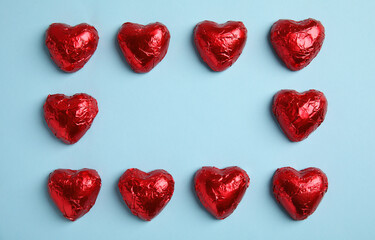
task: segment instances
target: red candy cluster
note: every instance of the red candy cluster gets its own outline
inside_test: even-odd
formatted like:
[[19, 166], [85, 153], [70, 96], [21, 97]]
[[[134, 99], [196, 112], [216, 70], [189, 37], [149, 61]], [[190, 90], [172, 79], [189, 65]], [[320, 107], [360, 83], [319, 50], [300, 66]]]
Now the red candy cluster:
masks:
[[[277, 169], [273, 177], [273, 195], [294, 220], [304, 220], [315, 211], [328, 188], [327, 176], [319, 168], [309, 168], [299, 171], [289, 167]], [[175, 184], [173, 177], [167, 171], [159, 169], [147, 173], [135, 168], [130, 168], [119, 178], [118, 187], [124, 201], [132, 213], [143, 220], [150, 221], [160, 213], [172, 198]], [[195, 192], [202, 205], [217, 219], [224, 219], [233, 213], [242, 199], [250, 183], [250, 178], [244, 170], [238, 167], [229, 167], [222, 169], [214, 167], [203, 167], [196, 172], [194, 179]], [[301, 93], [291, 90], [281, 90], [274, 97], [272, 111], [282, 130], [291, 141], [296, 142], [306, 139], [324, 120], [327, 110], [327, 100], [322, 92], [311, 90]], [[276, 53], [289, 69], [295, 71], [304, 68], [314, 59], [321, 49], [325, 35], [323, 26], [318, 20], [309, 19], [298, 22], [289, 20], [278, 20], [271, 28], [270, 41]], [[67, 219], [74, 221], [88, 212], [95, 203], [101, 187], [101, 179], [98, 173], [92, 169], [71, 170], [67, 169], [58, 169], [51, 173], [48, 180], [48, 191], [53, 201]], [[223, 71], [235, 63], [244, 49], [247, 38], [247, 30], [243, 23], [231, 21], [221, 24], [210, 21], [204, 21], [196, 25], [194, 32], [194, 42], [203, 61], [214, 71]], [[89, 95], [82, 93], [71, 96], [60, 94], [49, 95], [44, 105], [44, 116], [48, 126], [56, 137], [68, 144], [74, 144], [88, 131], [98, 112], [97, 101]], [[166, 26], [158, 22], [146, 25], [127, 22], [122, 25], [117, 36], [118, 43], [126, 60], [135, 73], [145, 73], [151, 71], [166, 55], [170, 40], [170, 34]], [[66, 24], [54, 23], [47, 30], [45, 42], [52, 59], [61, 70], [68, 72], [75, 72], [82, 68], [92, 56], [97, 48], [99, 37], [95, 28], [87, 24], [82, 24], [72, 27]]]
[[[276, 171], [273, 178], [273, 192], [276, 199], [295, 220], [303, 220], [315, 211], [328, 188], [328, 181], [326, 175], [318, 168], [309, 168], [299, 171], [289, 167], [284, 167]], [[233, 213], [242, 199], [250, 183], [250, 178], [244, 170], [238, 167], [229, 167], [222, 169], [214, 167], [203, 167], [196, 172], [194, 179], [195, 193], [202, 204], [216, 219], [224, 219]], [[150, 221], [161, 212], [171, 199], [174, 192], [174, 179], [167, 171], [159, 169], [147, 173], [137, 169], [133, 168], [125, 171], [119, 180], [118, 187], [125, 203], [134, 215], [146, 221]], [[89, 169], [74, 170], [66, 169], [58, 169], [51, 173], [48, 180], [48, 190], [51, 198], [66, 218], [73, 221], [86, 214], [95, 203], [101, 187], [101, 178], [95, 170]]]
[[[271, 28], [270, 41], [276, 53], [289, 69], [296, 71], [306, 67], [317, 55], [322, 47], [325, 36], [324, 26], [319, 21], [312, 19], [307, 19], [302, 21], [282, 20], [277, 21]], [[204, 21], [197, 24], [194, 30], [194, 41], [197, 49], [204, 62], [214, 71], [223, 71], [235, 63], [243, 51], [247, 38], [247, 30], [242, 22], [229, 21], [223, 24], [218, 24], [211, 21]], [[130, 67], [137, 73], [145, 73], [150, 71], [163, 60], [168, 50], [170, 39], [170, 33], [166, 26], [158, 22], [145, 25], [127, 22], [122, 25], [117, 36], [118, 43], [123, 54]], [[50, 25], [46, 33], [46, 45], [53, 60], [61, 70], [68, 72], [75, 72], [82, 68], [88, 61], [94, 53], [98, 45], [99, 37], [95, 28], [85, 23], [74, 26], [59, 23], [55, 23]]]

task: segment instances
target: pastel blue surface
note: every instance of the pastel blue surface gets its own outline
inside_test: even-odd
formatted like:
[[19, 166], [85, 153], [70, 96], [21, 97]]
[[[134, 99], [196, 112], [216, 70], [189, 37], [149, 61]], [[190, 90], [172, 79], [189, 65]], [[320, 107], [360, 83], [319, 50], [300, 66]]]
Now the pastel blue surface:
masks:
[[[374, 148], [375, 86], [374, 71], [375, 37], [373, 12], [375, 1], [326, 0], [302, 1], [294, 0], [251, 1], [247, 0], [229, 1], [176, 0], [140, 1], [79, 1], [75, 0], [55, 1], [2, 1], [0, 6], [1, 86], [0, 153], [0, 240], [45, 239], [187, 239], [375, 239], [374, 175], [375, 161]], [[294, 222], [276, 203], [271, 195], [270, 182], [275, 169], [289, 165], [297, 169], [320, 167], [329, 177], [329, 190], [315, 213], [305, 221]], [[289, 142], [279, 129], [269, 111], [273, 94], [284, 88], [302, 91], [314, 88], [324, 92], [329, 103], [326, 121], [306, 140], [299, 143]], [[250, 187], [234, 214], [222, 221], [215, 220], [199, 204], [192, 190], [192, 181], [195, 171], [206, 164], [221, 167], [236, 165], [246, 170], [251, 178]], [[173, 174], [176, 183], [174, 196], [162, 213], [151, 222], [144, 222], [131, 215], [117, 192], [117, 180], [124, 171], [132, 166], [147, 171], [162, 168]], [[298, 72], [291, 72], [280, 63], [270, 48], [268, 34], [272, 23], [282, 18], [301, 20], [310, 17], [320, 20], [326, 28], [326, 38], [321, 52], [308, 67]], [[56, 168], [80, 169], [85, 167], [97, 169], [102, 178], [102, 188], [95, 206], [84, 217], [73, 223], [63, 218], [48, 197], [46, 186], [48, 174]], [[242, 20], [248, 29], [248, 40], [242, 55], [229, 70], [219, 73], [212, 72], [202, 63], [193, 46], [192, 33], [195, 24], [206, 19], [221, 22], [232, 20]], [[74, 146], [65, 145], [51, 134], [42, 117], [42, 106], [48, 94], [61, 93], [70, 95], [83, 91], [95, 97], [99, 104], [99, 113], [87, 134]], [[148, 74], [136, 74], [131, 71], [120, 54], [115, 40], [118, 29], [126, 20], [144, 24], [157, 21], [164, 23], [172, 33], [169, 50], [164, 60]], [[96, 26], [100, 39], [97, 51], [83, 69], [70, 75], [59, 71], [49, 57], [44, 44], [44, 31], [52, 22], [61, 22], [73, 25], [85, 22]]]

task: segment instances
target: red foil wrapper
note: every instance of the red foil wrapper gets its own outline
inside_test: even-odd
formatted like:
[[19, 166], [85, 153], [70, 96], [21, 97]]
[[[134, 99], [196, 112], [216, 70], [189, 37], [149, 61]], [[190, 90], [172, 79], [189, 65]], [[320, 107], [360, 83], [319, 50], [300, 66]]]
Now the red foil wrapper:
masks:
[[134, 215], [146, 221], [150, 221], [151, 220], [160, 213], [170, 200], [174, 191], [174, 181], [172, 176], [164, 170], [155, 170], [147, 173], [135, 168], [132, 168], [125, 171], [123, 175], [121, 176], [118, 184], [119, 190], [126, 204]]
[[247, 30], [242, 22], [229, 21], [223, 24], [218, 24], [211, 21], [204, 21], [197, 24], [194, 30], [194, 39], [196, 47], [201, 57], [213, 71], [223, 71], [235, 63], [241, 54], [246, 42], [247, 36]]
[[87, 213], [95, 203], [101, 187], [101, 179], [96, 170], [84, 168], [80, 170], [60, 169], [56, 170], [49, 175], [48, 184], [48, 189], [50, 197], [59, 209], [67, 219], [74, 221]]
[[48, 96], [44, 105], [44, 116], [48, 126], [56, 137], [68, 144], [74, 144], [87, 132], [98, 112], [98, 108], [97, 101], [92, 97], [83, 93], [73, 95], [72, 97], [61, 94], [56, 94]]
[[321, 125], [325, 118], [328, 104], [326, 98], [323, 93], [316, 90], [311, 90], [301, 93], [299, 93], [293, 90], [280, 90], [274, 97], [272, 110], [282, 130], [289, 139], [294, 142], [302, 141], [306, 138]]
[[196, 194], [202, 204], [212, 215], [218, 219], [224, 219], [233, 213], [242, 199], [250, 183], [250, 178], [244, 170], [238, 167], [230, 167], [222, 169], [219, 169], [215, 167], [203, 167], [196, 172], [194, 180]]
[[167, 52], [170, 40], [170, 34], [166, 26], [158, 22], [146, 25], [143, 25], [134, 23], [126, 22], [121, 27], [117, 37], [119, 45], [126, 60], [133, 70], [138, 73], [145, 73], [150, 71], [159, 63], [160, 63], [165, 56]]
[[312, 19], [308, 19], [298, 22], [291, 20], [280, 20], [273, 24], [270, 35], [270, 41], [277, 54], [289, 69], [295, 71], [300, 70], [308, 65], [318, 54], [322, 46], [325, 36], [325, 30], [323, 26], [319, 21]]
[[317, 168], [309, 168], [299, 171], [296, 170], [290, 167], [285, 167], [276, 170], [273, 179], [273, 193], [278, 203], [282, 205], [291, 217], [295, 220], [301, 220], [305, 219], [315, 211], [328, 189], [328, 180], [324, 172]]
[[60, 69], [66, 72], [75, 72], [82, 68], [89, 60], [94, 53], [97, 47], [99, 39], [98, 32], [94, 27], [84, 23], [74, 26], [70, 26], [66, 24], [58, 23], [52, 23], [47, 30], [45, 42], [52, 59]]

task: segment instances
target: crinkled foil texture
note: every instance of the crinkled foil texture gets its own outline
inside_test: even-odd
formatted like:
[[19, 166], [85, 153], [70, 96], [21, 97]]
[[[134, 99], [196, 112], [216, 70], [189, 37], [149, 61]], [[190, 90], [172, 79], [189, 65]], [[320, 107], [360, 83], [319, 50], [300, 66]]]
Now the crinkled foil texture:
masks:
[[223, 24], [218, 24], [211, 21], [204, 21], [197, 24], [194, 30], [194, 39], [196, 47], [203, 61], [214, 71], [222, 71], [230, 67], [234, 63], [235, 63], [241, 54], [246, 43], [247, 35], [247, 30], [242, 22], [229, 21]]
[[83, 23], [73, 27], [62, 23], [55, 23], [50, 25], [47, 30], [45, 43], [53, 60], [60, 69], [66, 72], [75, 72], [82, 68], [89, 60], [94, 53], [97, 47], [99, 39], [98, 32], [93, 26]]
[[273, 179], [273, 193], [278, 203], [280, 203], [294, 220], [301, 220], [305, 219], [315, 211], [328, 189], [328, 180], [324, 172], [317, 168], [309, 168], [299, 171], [296, 170], [290, 167], [285, 167], [276, 170]]
[[194, 180], [195, 189], [197, 196], [202, 204], [212, 215], [218, 219], [224, 219], [233, 213], [242, 199], [250, 183], [250, 178], [244, 170], [238, 167], [230, 167], [222, 169], [219, 169], [215, 167], [203, 167], [197, 171]]
[[172, 176], [164, 170], [155, 170], [147, 173], [135, 168], [125, 170], [125, 173], [120, 178], [118, 185], [119, 189], [124, 201], [134, 215], [146, 221], [150, 221], [160, 213], [170, 200], [174, 191], [174, 181]]
[[304, 140], [306, 138], [321, 125], [325, 118], [328, 104], [326, 98], [322, 92], [315, 90], [310, 90], [302, 93], [292, 90], [280, 90], [274, 97], [272, 110], [281, 128], [285, 134], [291, 141], [296, 142]]
[[319, 21], [312, 19], [308, 19], [298, 22], [291, 20], [280, 20], [273, 24], [270, 35], [270, 41], [277, 54], [289, 69], [295, 71], [299, 70], [307, 66], [317, 55], [322, 47], [325, 36], [325, 30], [323, 26]]
[[134, 23], [126, 22], [121, 27], [117, 36], [119, 45], [126, 60], [133, 70], [138, 73], [145, 73], [151, 71], [156, 65], [162, 61], [166, 54], [169, 46], [170, 38], [170, 34], [166, 26], [158, 22], [146, 25], [143, 25]]
[[48, 180], [48, 189], [50, 197], [62, 213], [64, 217], [72, 221], [74, 221], [87, 213], [95, 203], [101, 187], [101, 179], [97, 171], [90, 169], [73, 170], [67, 169], [58, 169], [51, 173]]
[[73, 96], [66, 96], [63, 94], [56, 94], [48, 96], [44, 105], [44, 116], [48, 126], [57, 138], [68, 144], [75, 144], [87, 131], [91, 127], [92, 123], [98, 112], [98, 108], [97, 101], [92, 97], [87, 94], [81, 93]]

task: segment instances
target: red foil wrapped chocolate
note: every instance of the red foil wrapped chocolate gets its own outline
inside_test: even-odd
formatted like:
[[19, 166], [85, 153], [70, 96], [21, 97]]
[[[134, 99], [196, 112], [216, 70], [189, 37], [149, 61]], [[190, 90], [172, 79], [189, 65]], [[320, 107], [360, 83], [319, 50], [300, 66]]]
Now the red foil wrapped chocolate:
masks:
[[89, 60], [94, 53], [97, 47], [99, 39], [98, 32], [94, 27], [84, 23], [74, 26], [70, 26], [66, 24], [58, 23], [52, 23], [47, 30], [45, 42], [52, 59], [60, 69], [66, 72], [75, 72], [81, 69]]
[[274, 97], [272, 110], [282, 130], [289, 139], [294, 142], [302, 141], [306, 138], [321, 125], [325, 118], [328, 104], [326, 98], [323, 93], [316, 90], [311, 90], [301, 93], [299, 93], [293, 90], [280, 90]]
[[271, 29], [270, 38], [271, 43], [277, 54], [289, 69], [295, 71], [300, 70], [308, 65], [317, 55], [322, 47], [325, 36], [325, 30], [322, 24], [318, 21], [310, 18], [302, 21], [284, 20], [280, 20], [274, 23]]
[[48, 96], [44, 105], [44, 116], [48, 126], [56, 137], [68, 144], [75, 144], [88, 130], [91, 127], [92, 123], [98, 112], [98, 108], [97, 101], [92, 97], [83, 93], [72, 96], [66, 96], [62, 94], [56, 94]]
[[96, 170], [84, 168], [80, 170], [58, 169], [51, 173], [48, 180], [48, 191], [51, 198], [62, 213], [64, 217], [72, 221], [74, 221], [89, 212], [92, 207], [95, 203], [101, 187], [101, 179]]
[[165, 170], [155, 170], [147, 173], [135, 168], [132, 168], [125, 171], [118, 183], [119, 190], [126, 204], [134, 215], [146, 221], [150, 221], [151, 220], [160, 213], [170, 200], [174, 191], [174, 181], [172, 176]]
[[250, 178], [244, 170], [238, 167], [228, 167], [223, 169], [219, 169], [215, 167], [203, 167], [196, 172], [194, 180], [196, 194], [202, 204], [212, 215], [218, 219], [224, 219], [233, 213], [242, 199], [250, 183]]
[[158, 22], [146, 25], [143, 25], [134, 23], [126, 22], [121, 27], [117, 37], [119, 45], [126, 60], [133, 70], [138, 73], [145, 73], [151, 71], [156, 65], [162, 61], [166, 54], [169, 46], [170, 38], [170, 34], [166, 26]]
[[230, 21], [223, 24], [218, 24], [211, 21], [204, 21], [197, 24], [194, 30], [194, 39], [196, 47], [201, 57], [213, 71], [223, 71], [235, 63], [241, 54], [246, 42], [247, 36], [247, 30], [242, 22]]
[[278, 203], [282, 205], [291, 217], [295, 220], [301, 220], [305, 219], [315, 211], [328, 189], [328, 180], [326, 175], [319, 168], [309, 168], [299, 171], [296, 170], [290, 167], [285, 167], [283, 168], [277, 169], [273, 177], [273, 193]]

